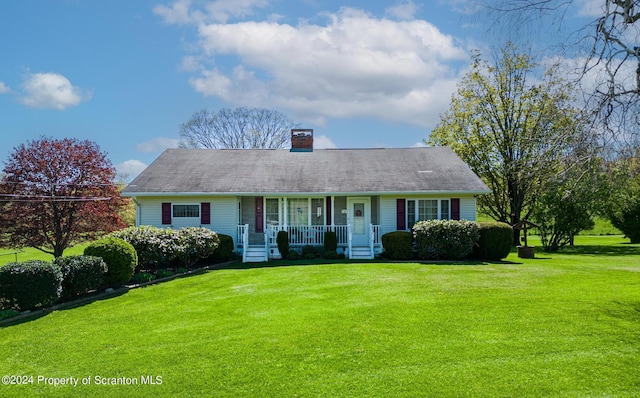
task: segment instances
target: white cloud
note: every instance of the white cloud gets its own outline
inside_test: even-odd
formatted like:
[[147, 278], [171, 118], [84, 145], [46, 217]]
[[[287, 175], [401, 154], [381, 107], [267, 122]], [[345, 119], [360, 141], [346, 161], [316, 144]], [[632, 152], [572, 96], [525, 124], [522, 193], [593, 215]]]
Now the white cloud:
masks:
[[19, 98], [20, 102], [27, 106], [37, 108], [50, 108], [62, 110], [68, 107], [75, 106], [91, 98], [90, 94], [86, 93], [81, 89], [72, 85], [70, 81], [64, 76], [60, 74], [50, 72], [48, 73], [31, 73], [27, 74], [22, 85], [23, 95]]
[[115, 167], [118, 175], [124, 178], [127, 182], [132, 180], [140, 174], [148, 165], [138, 160], [128, 160], [123, 162], [116, 165]]
[[409, 20], [414, 19], [414, 15], [415, 15], [419, 8], [413, 1], [409, 0], [404, 1], [400, 2], [393, 6], [386, 9], [385, 12], [388, 15], [395, 18], [403, 20]]
[[215, 96], [237, 106], [260, 106], [287, 109], [304, 119], [318, 122], [327, 117], [347, 118], [354, 117], [372, 117], [405, 122], [423, 126], [430, 126], [447, 107], [458, 80], [458, 71], [453, 65], [467, 59], [467, 52], [450, 36], [443, 34], [432, 24], [424, 20], [396, 21], [374, 18], [362, 11], [343, 7], [338, 13], [328, 15], [327, 25], [302, 22], [296, 26], [271, 22], [245, 22], [230, 24], [199, 24], [201, 54], [214, 60], [227, 56], [240, 58], [241, 64], [225, 69], [222, 62], [216, 62], [215, 68], [205, 68], [201, 63], [200, 73], [189, 80], [195, 90], [207, 96]]
[[192, 0], [176, 0], [172, 6], [156, 5], [153, 9], [154, 13], [158, 15], [168, 24], [181, 24], [215, 22], [225, 23], [232, 18], [243, 18], [252, 15], [255, 8], [264, 8], [268, 6], [268, 0], [219, 0], [208, 2], [204, 4], [204, 10], [191, 9]]
[[314, 148], [319, 149], [330, 149], [337, 148], [337, 146], [328, 136], [324, 135], [314, 136], [314, 140], [313, 144]]
[[0, 95], [8, 93], [10, 90], [10, 88], [4, 84], [4, 83], [0, 81]]
[[424, 141], [421, 141], [414, 143], [413, 147], [426, 147], [428, 146]]
[[164, 151], [165, 149], [172, 148], [177, 148], [180, 140], [169, 138], [163, 137], [159, 137], [142, 143], [136, 146], [136, 151], [143, 153], [151, 153]]

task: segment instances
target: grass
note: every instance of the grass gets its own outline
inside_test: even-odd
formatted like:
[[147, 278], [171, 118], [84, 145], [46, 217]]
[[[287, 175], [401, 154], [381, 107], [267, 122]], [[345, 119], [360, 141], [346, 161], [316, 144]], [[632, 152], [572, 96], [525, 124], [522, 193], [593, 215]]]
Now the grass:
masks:
[[[33, 385], [0, 385], [2, 396], [252, 396], [638, 396], [640, 385], [640, 245], [623, 244], [620, 237], [578, 237], [577, 246], [564, 253], [537, 253], [537, 259], [521, 260], [512, 254], [506, 262], [478, 264], [365, 263], [300, 265], [273, 264], [269, 267], [224, 269], [130, 291], [115, 297], [60, 311], [0, 329], [0, 374], [34, 376]], [[140, 383], [142, 376], [161, 376], [162, 385], [96, 385], [96, 377], [129, 377]], [[90, 385], [55, 387], [38, 383], [37, 376], [90, 378]]]
[[[54, 259], [53, 255], [45, 253], [34, 248], [27, 247], [20, 249], [4, 249], [0, 248], [0, 266], [10, 262], [20, 261], [35, 260], [51, 261]], [[88, 243], [83, 244], [79, 244], [69, 248], [64, 251], [64, 256], [77, 255], [82, 255], [84, 250]]]

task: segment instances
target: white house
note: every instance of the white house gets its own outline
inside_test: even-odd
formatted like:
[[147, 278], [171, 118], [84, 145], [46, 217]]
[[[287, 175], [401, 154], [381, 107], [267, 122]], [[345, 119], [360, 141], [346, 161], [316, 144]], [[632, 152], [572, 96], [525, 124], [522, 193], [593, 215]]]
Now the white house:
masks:
[[313, 149], [313, 132], [309, 130], [292, 130], [292, 149], [168, 149], [123, 190], [123, 195], [132, 197], [136, 205], [136, 224], [174, 228], [202, 226], [233, 237], [236, 250], [243, 254], [244, 261], [263, 261], [280, 256], [276, 243], [276, 234], [283, 229], [288, 232], [291, 246], [322, 245], [325, 231], [333, 231], [337, 233], [339, 249], [352, 258], [371, 258], [382, 250], [380, 238], [383, 233], [399, 230], [409, 230], [416, 221], [432, 219], [457, 219], [476, 220], [476, 196], [488, 193], [489, 189], [452, 150], [446, 147], [375, 149]]

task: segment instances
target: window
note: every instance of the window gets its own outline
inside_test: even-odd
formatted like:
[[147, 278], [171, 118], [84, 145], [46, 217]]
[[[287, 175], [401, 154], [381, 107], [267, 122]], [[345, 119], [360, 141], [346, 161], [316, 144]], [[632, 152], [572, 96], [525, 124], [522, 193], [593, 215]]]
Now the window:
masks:
[[275, 198], [267, 198], [266, 201], [265, 211], [266, 215], [266, 224], [269, 226], [279, 226], [279, 199]]
[[324, 210], [324, 198], [311, 198], [311, 212], [312, 210], [311, 219], [311, 225], [325, 225]]
[[288, 199], [288, 219], [289, 225], [294, 226], [299, 226], [308, 225], [309, 209], [309, 200], [305, 198], [303, 199], [296, 198]]
[[423, 221], [437, 219], [441, 219], [445, 220], [450, 219], [450, 201], [447, 199], [420, 199], [416, 200], [407, 200], [407, 225], [408, 229], [412, 229], [413, 225], [418, 221]]
[[187, 205], [173, 204], [173, 217], [192, 218], [196, 218], [200, 217], [200, 205], [196, 204], [191, 205]]
[[287, 216], [288, 224], [292, 226], [321, 225], [325, 225], [325, 210], [324, 206], [325, 202], [325, 198], [291, 198], [287, 200]]

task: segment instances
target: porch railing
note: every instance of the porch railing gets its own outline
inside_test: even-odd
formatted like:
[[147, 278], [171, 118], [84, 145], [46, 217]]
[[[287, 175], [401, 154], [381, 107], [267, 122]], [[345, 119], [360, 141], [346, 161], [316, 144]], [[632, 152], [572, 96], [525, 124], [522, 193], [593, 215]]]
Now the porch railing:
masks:
[[347, 225], [316, 225], [312, 226], [270, 226], [267, 228], [268, 240], [268, 246], [273, 247], [277, 247], [277, 235], [279, 231], [287, 231], [289, 238], [289, 244], [292, 246], [304, 246], [308, 245], [315, 246], [320, 246], [324, 245], [324, 234], [328, 231], [332, 231], [336, 233], [338, 245], [346, 246], [348, 243]]

